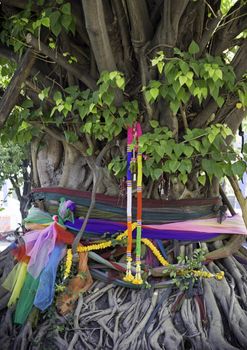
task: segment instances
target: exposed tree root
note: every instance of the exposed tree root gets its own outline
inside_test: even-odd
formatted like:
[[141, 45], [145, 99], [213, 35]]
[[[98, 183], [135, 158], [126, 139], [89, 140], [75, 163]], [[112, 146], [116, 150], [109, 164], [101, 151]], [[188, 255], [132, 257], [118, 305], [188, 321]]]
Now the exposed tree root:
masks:
[[[246, 297], [247, 285], [247, 269], [233, 257], [229, 257], [216, 262], [210, 263], [208, 267], [210, 271], [215, 273], [223, 269], [227, 277], [220, 282], [213, 279], [203, 280], [203, 295], [195, 295], [183, 294], [176, 289], [160, 290], [145, 289], [138, 291], [125, 289], [101, 282], [95, 282], [87, 293], [80, 295], [76, 309], [65, 317], [61, 316], [55, 312], [50, 312], [48, 318], [44, 314], [44, 320], [40, 319], [39, 323], [36, 327], [30, 319], [23, 327], [12, 324], [12, 309], [2, 313], [1, 319], [0, 338], [3, 349], [30, 349], [34, 350], [49, 349], [88, 349], [92, 350], [111, 349], [159, 350], [163, 349], [174, 350], [198, 349], [209, 350], [226, 350], [247, 349], [246, 331], [247, 327]], [[176, 297], [178, 294], [185, 297]]]

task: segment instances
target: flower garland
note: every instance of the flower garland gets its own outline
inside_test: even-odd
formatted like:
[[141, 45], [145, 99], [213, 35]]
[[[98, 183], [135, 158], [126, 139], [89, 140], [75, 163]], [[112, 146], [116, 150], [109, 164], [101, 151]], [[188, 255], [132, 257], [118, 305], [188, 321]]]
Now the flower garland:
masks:
[[[214, 274], [206, 271], [200, 270], [193, 270], [183, 269], [185, 270], [181, 270], [181, 274], [194, 273], [192, 274], [196, 277], [207, 278], [214, 278], [218, 280], [222, 280], [224, 277], [224, 273], [225, 272], [221, 271], [218, 273]], [[156, 257], [161, 264], [161, 265], [165, 266], [169, 266], [170, 264], [161, 254], [157, 248], [155, 246], [149, 239], [143, 238], [141, 241], [149, 248]]]
[[[214, 274], [206, 271], [200, 270], [190, 270], [185, 268], [180, 270], [177, 274], [183, 275], [188, 273], [192, 273], [195, 277], [204, 278], [214, 278], [218, 280], [222, 280], [224, 278], [224, 274], [223, 270], [218, 273]], [[113, 240], [109, 241], [104, 241], [99, 243], [86, 246], [80, 246], [76, 249], [78, 253], [87, 252], [95, 250], [99, 250], [108, 248], [113, 245]], [[142, 238], [141, 241], [143, 243], [151, 250], [154, 255], [163, 266], [170, 266], [170, 263], [164, 258], [160, 252], [150, 240], [146, 238]], [[72, 250], [67, 248], [67, 254], [65, 266], [64, 279], [66, 279], [70, 275], [72, 264]], [[124, 239], [128, 236], [128, 229], [123, 232], [123, 233], [118, 235], [115, 239], [116, 241], [120, 241]], [[132, 232], [137, 226], [137, 223], [132, 223], [131, 227]], [[134, 277], [133, 275], [132, 283], [135, 283]], [[141, 283], [136, 283], [137, 285]]]
[[190, 271], [190, 270], [184, 270], [183, 272], [185, 271], [185, 273], [190, 272], [192, 272], [195, 277], [210, 278], [214, 278], [218, 280], [222, 280], [224, 277], [224, 271], [220, 271], [219, 273], [214, 274], [206, 271], [194, 270]]
[[72, 249], [67, 249], [67, 253], [65, 266], [64, 279], [66, 279], [70, 274], [71, 269], [72, 265], [72, 260], [73, 256], [72, 253]]
[[156, 257], [161, 264], [161, 265], [166, 266], [170, 265], [168, 261], [164, 258], [160, 252], [155, 246], [149, 239], [143, 238], [141, 241], [149, 248]]
[[86, 246], [80, 246], [77, 248], [77, 252], [79, 253], [91, 251], [95, 250], [99, 250], [111, 247], [112, 245], [112, 241], [105, 241], [107, 242], [103, 242], [96, 244], [94, 244]]

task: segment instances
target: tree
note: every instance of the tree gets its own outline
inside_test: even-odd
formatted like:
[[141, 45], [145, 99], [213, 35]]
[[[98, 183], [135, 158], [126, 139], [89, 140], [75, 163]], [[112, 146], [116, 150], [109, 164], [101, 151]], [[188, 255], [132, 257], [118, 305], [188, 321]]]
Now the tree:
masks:
[[[246, 156], [236, 154], [229, 144], [246, 114], [246, 102], [247, 5], [245, 1], [203, 0], [192, 1], [182, 0], [151, 1], [147, 0], [106, 0], [87, 0], [68, 2], [61, 0], [36, 2], [7, 0], [2, 2], [1, 45], [0, 54], [6, 60], [16, 62], [17, 68], [11, 78], [12, 71], [5, 70], [10, 82], [3, 94], [0, 104], [0, 121], [2, 143], [8, 138], [20, 143], [31, 143], [31, 153], [33, 172], [33, 182], [37, 186], [57, 185], [92, 191], [92, 201], [96, 191], [110, 195], [119, 195], [119, 182], [125, 171], [126, 127], [137, 119], [141, 122], [144, 133], [140, 145], [148, 157], [144, 165], [144, 196], [156, 199], [162, 196], [160, 189], [164, 184], [164, 195], [170, 198], [209, 198], [219, 194], [219, 178], [236, 175], [240, 179], [246, 170]], [[209, 324], [207, 334], [193, 317], [194, 307], [199, 318], [199, 308], [188, 298], [173, 321], [164, 302], [159, 317], [159, 321], [151, 333], [147, 328], [148, 318], [158, 302], [157, 293], [153, 293], [150, 311], [143, 317], [139, 327], [129, 329], [134, 335], [128, 339], [115, 334], [110, 326], [97, 321], [119, 348], [151, 348], [160, 349], [163, 344], [170, 349], [188, 348], [243, 349], [247, 346], [244, 330], [247, 323], [244, 304], [247, 285], [240, 277], [246, 278], [246, 270], [232, 257], [226, 257], [218, 263], [211, 263], [212, 269], [217, 270], [217, 264], [228, 270], [230, 283], [224, 282], [220, 285], [206, 281], [204, 287]], [[149, 305], [147, 301], [135, 308], [134, 320], [145, 314]], [[86, 346], [76, 331], [72, 342], [80, 341]], [[144, 328], [145, 340], [137, 338]], [[101, 314], [108, 322], [107, 310]], [[116, 313], [108, 319], [118, 320]], [[57, 343], [63, 344], [57, 333]], [[238, 293], [242, 296], [240, 301], [235, 297]], [[148, 334], [151, 340], [145, 344]], [[230, 328], [231, 335], [226, 335]]]
[[30, 193], [31, 185], [30, 172], [28, 169], [30, 166], [28, 158], [28, 152], [24, 149], [16, 144], [9, 142], [6, 145], [1, 147], [0, 152], [0, 189], [6, 180], [10, 180], [17, 197], [20, 203], [20, 211], [23, 219], [26, 215], [25, 208], [28, 200], [28, 194]]

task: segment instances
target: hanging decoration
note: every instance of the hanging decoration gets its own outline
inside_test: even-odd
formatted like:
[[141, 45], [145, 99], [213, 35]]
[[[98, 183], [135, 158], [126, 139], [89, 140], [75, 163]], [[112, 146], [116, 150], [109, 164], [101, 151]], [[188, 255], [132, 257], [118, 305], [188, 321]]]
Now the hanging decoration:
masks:
[[[139, 122], [136, 122], [132, 127], [128, 127], [127, 134], [127, 226], [128, 230], [127, 253], [126, 251], [127, 259], [127, 266], [126, 275], [124, 278], [125, 281], [134, 283], [135, 284], [142, 284], [143, 282], [141, 276], [141, 244], [142, 222], [142, 155], [139, 148], [139, 139], [142, 134], [141, 126]], [[137, 219], [136, 238], [136, 273], [134, 278], [131, 271], [132, 259], [132, 191], [133, 183], [136, 179], [136, 171], [137, 173], [137, 214], [136, 221]]]

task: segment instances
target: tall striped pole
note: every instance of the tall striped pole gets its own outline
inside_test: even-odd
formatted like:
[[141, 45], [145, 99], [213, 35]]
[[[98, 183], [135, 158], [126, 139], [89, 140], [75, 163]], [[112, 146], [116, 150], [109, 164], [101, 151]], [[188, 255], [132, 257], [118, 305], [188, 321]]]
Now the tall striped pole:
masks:
[[137, 150], [137, 223], [136, 244], [136, 273], [135, 277], [133, 281], [134, 284], [142, 284], [143, 282], [142, 278], [141, 277], [141, 247], [142, 225], [142, 153], [140, 152], [139, 145], [139, 138], [142, 134], [140, 123], [138, 122], [136, 125]]
[[129, 281], [129, 282], [133, 281], [134, 277], [132, 274], [131, 270], [132, 256], [132, 181], [131, 164], [132, 154], [131, 147], [133, 140], [133, 129], [132, 127], [128, 127], [127, 134], [127, 228], [128, 232], [127, 249], [127, 265], [126, 274], [124, 278], [125, 281]]

